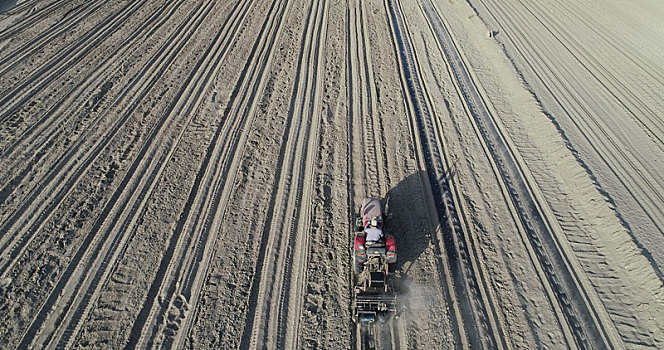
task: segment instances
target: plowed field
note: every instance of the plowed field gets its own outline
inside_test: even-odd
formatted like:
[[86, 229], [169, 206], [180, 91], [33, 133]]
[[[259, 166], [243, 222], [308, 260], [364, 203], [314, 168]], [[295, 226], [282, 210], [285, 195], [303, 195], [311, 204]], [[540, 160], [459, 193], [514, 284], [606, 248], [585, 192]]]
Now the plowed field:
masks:
[[[25, 0], [0, 3], [0, 348], [203, 348], [524, 349], [664, 349], [664, 25], [664, 4], [656, 0], [617, 1], [529, 0], [274, 0], [178, 1], [156, 0]], [[398, 242], [398, 261], [393, 278], [399, 298], [399, 318], [366, 330], [352, 323], [352, 217], [364, 197], [390, 197], [388, 228]]]

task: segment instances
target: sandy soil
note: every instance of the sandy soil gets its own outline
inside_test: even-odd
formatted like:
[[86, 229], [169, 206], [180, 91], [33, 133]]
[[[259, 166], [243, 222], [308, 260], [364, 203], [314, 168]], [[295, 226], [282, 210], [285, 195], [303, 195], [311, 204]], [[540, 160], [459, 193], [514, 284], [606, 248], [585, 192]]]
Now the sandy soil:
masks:
[[398, 320], [375, 328], [376, 349], [525, 348], [664, 348], [664, 139], [662, 119], [664, 84], [664, 5], [655, 0], [624, 2], [466, 0], [292, 1], [28, 0], [1, 2], [0, 37], [0, 343], [2, 348], [366, 348], [366, 338], [351, 321], [351, 217], [364, 196], [390, 197], [389, 227], [400, 247], [395, 279], [403, 312]]

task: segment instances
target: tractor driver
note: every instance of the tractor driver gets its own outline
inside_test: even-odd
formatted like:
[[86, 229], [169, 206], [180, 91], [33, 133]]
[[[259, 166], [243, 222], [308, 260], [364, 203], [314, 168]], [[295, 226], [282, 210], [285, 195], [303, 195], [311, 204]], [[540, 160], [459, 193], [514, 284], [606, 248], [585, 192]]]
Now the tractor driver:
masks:
[[382, 239], [383, 235], [382, 229], [379, 226], [379, 221], [376, 219], [372, 219], [365, 228], [366, 238], [366, 242], [369, 243], [373, 243], [378, 242]]

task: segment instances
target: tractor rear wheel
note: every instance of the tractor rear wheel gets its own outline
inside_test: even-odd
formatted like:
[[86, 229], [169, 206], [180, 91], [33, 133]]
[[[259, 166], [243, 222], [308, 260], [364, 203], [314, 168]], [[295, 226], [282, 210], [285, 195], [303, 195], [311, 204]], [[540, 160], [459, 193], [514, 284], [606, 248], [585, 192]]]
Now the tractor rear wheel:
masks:
[[356, 275], [361, 273], [363, 268], [362, 263], [360, 263], [355, 257], [353, 260], [354, 270], [354, 272]]

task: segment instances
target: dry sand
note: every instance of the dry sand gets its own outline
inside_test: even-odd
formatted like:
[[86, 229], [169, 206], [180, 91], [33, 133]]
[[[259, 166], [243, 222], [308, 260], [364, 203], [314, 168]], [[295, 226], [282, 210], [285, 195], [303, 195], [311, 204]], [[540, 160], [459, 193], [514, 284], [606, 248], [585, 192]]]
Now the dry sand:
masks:
[[402, 318], [376, 328], [377, 348], [599, 348], [664, 348], [664, 125], [661, 117], [664, 106], [664, 5], [659, 1], [486, 0], [280, 1], [100, 1], [29, 0], [0, 3], [0, 30], [0, 343], [2, 348], [365, 348], [365, 340], [351, 320], [351, 216], [364, 196], [390, 197], [389, 229], [399, 242], [399, 260], [394, 278], [403, 308]]

